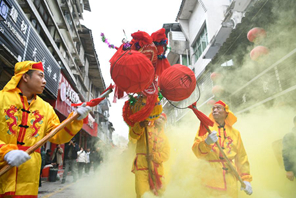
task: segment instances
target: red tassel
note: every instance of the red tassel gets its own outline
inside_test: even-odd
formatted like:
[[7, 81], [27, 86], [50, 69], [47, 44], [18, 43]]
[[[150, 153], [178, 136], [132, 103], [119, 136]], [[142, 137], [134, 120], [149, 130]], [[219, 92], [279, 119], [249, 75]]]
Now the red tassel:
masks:
[[162, 181], [161, 183], [160, 175], [158, 173], [157, 169], [159, 165], [155, 163], [152, 161], [154, 166], [154, 175], [155, 177], [156, 189], [159, 190], [162, 188]]
[[187, 107], [191, 109], [192, 109], [195, 114], [200, 121], [199, 136], [202, 136], [206, 134], [207, 133], [207, 129], [206, 128], [210, 127], [208, 126], [213, 126], [214, 124], [215, 123], [206, 116], [206, 115], [199, 111], [196, 107], [196, 102], [191, 105]]
[[154, 194], [155, 195], [156, 195], [157, 197], [158, 193], [154, 185], [153, 178], [152, 180], [152, 176], [149, 172], [149, 181], [150, 189]]

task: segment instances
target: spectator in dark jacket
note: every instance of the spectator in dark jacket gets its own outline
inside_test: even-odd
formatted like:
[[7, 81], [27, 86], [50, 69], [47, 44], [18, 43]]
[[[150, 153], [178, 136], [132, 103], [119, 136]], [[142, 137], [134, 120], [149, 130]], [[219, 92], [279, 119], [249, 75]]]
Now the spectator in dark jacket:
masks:
[[49, 149], [47, 149], [45, 157], [45, 165], [48, 165], [52, 163], [51, 158], [51, 150]]
[[76, 163], [77, 156], [77, 152], [79, 149], [78, 143], [77, 145], [74, 138], [70, 142], [65, 144], [65, 150], [64, 161], [65, 169], [63, 175], [62, 184], [65, 183], [68, 172], [71, 168], [71, 172], [73, 176], [73, 181], [75, 182], [77, 179], [77, 161]]
[[283, 153], [283, 159], [286, 172], [286, 177], [293, 182], [296, 175], [296, 115], [294, 118], [294, 127], [293, 127], [291, 132], [286, 134], [283, 139], [283, 150], [282, 155]]

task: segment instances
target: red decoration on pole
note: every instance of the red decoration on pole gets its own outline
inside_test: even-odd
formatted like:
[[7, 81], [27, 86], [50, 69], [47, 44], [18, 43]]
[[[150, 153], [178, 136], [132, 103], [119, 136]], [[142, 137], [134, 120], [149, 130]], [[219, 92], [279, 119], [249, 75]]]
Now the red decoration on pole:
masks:
[[[94, 106], [98, 105], [101, 101], [105, 99], [106, 96], [103, 95], [107, 95], [103, 93], [112, 92], [112, 90], [114, 87], [114, 85], [110, 84], [110, 86], [102, 92], [101, 96], [104, 96], [102, 97], [96, 98], [91, 100], [88, 102], [86, 102], [86, 106], [94, 107]], [[74, 107], [80, 106], [85, 102], [81, 103], [71, 104], [71, 106], [76, 106]]]
[[196, 80], [194, 72], [186, 66], [178, 64], [175, 64], [167, 69], [163, 71], [163, 72], [159, 78], [159, 83], [160, 91], [165, 98], [172, 101], [180, 101], [189, 97], [194, 90], [196, 86]]
[[154, 75], [155, 71], [153, 66], [150, 60], [146, 56], [139, 52], [134, 50], [130, 50], [124, 51], [122, 45], [113, 56], [110, 60], [111, 66], [110, 70], [111, 76], [116, 85], [123, 91], [130, 93], [137, 93], [142, 91], [149, 87], [154, 79]]
[[248, 32], [247, 37], [250, 42], [258, 42], [262, 40], [262, 39], [266, 37], [266, 31], [262, 28], [256, 27], [252, 29]]
[[191, 109], [192, 109], [195, 114], [200, 121], [201, 123], [200, 122], [199, 134], [197, 135], [201, 136], [205, 135], [207, 133], [207, 129], [209, 126], [213, 126], [214, 124], [214, 122], [204, 114], [196, 108], [196, 102], [191, 105], [187, 107]]
[[254, 48], [250, 53], [250, 58], [255, 61], [264, 56], [268, 54], [269, 53], [269, 49], [263, 46], [258, 46]]

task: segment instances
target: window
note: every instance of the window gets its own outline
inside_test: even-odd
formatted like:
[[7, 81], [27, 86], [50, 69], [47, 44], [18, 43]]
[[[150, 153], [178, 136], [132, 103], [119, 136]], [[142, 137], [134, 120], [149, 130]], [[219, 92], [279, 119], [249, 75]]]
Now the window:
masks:
[[197, 61], [202, 54], [205, 49], [206, 48], [208, 44], [208, 40], [207, 31], [206, 25], [205, 25], [202, 30], [201, 32], [194, 43], [193, 43], [192, 47], [194, 52], [193, 54], [195, 59], [195, 63]]
[[189, 66], [190, 64], [190, 60], [189, 55], [187, 58], [187, 55], [182, 55], [182, 65]]

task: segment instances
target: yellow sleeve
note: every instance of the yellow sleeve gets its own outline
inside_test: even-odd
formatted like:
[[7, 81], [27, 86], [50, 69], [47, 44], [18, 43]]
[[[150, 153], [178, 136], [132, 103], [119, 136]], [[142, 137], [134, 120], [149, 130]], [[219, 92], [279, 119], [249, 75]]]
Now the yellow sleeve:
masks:
[[0, 141], [0, 167], [1, 169], [4, 165], [8, 164], [4, 161], [4, 157], [9, 151], [14, 150], [18, 150], [18, 149], [17, 145], [13, 144], [6, 144], [2, 141]]
[[133, 127], [130, 127], [129, 132], [130, 137], [137, 140], [141, 137], [145, 130], [145, 128], [142, 128], [139, 123], [138, 121], [137, 123], [135, 123]]
[[164, 140], [162, 150], [158, 152], [154, 152], [152, 153], [153, 155], [153, 161], [159, 164], [160, 164], [168, 160], [170, 156], [170, 146], [168, 140], [166, 136], [164, 136]]
[[203, 158], [210, 152], [211, 148], [211, 146], [207, 144], [206, 144], [205, 140], [208, 135], [208, 133], [203, 136], [198, 136], [198, 134], [196, 135], [193, 146], [192, 145], [192, 150], [196, 157], [199, 158]]
[[250, 174], [250, 167], [248, 159], [243, 143], [239, 131], [238, 133], [238, 140], [237, 147], [238, 151], [236, 156], [235, 158], [235, 162], [238, 172], [238, 173], [241, 177], [243, 181], [247, 181], [250, 182], [252, 181], [252, 177]]
[[[83, 125], [83, 120], [75, 120], [70, 123], [66, 125], [66, 127], [59, 131], [56, 135], [52, 137], [49, 141], [55, 144], [62, 144], [70, 141], [81, 129]], [[53, 108], [50, 108], [51, 112], [49, 112], [49, 119], [47, 123], [47, 129], [45, 133], [46, 134], [50, 133], [50, 132], [58, 126], [60, 125], [60, 121], [58, 117], [54, 111]], [[68, 117], [68, 118], [72, 116], [73, 115], [73, 111]]]

